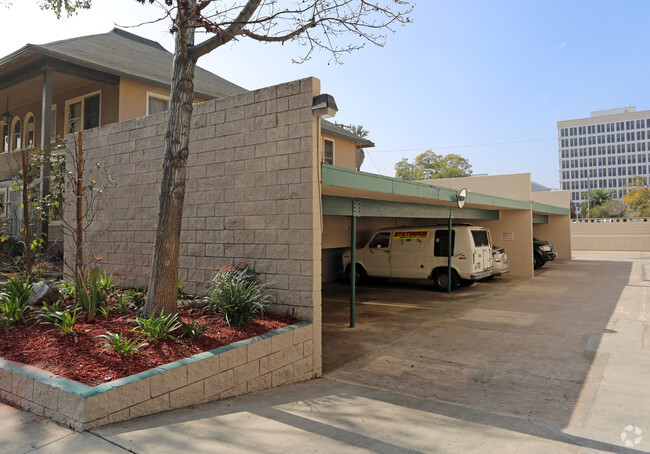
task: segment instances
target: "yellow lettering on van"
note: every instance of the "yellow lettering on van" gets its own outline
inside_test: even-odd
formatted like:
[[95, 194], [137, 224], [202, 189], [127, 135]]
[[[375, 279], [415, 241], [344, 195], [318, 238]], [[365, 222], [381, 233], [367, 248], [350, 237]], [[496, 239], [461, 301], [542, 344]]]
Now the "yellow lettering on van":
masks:
[[427, 239], [429, 236], [429, 230], [424, 230], [422, 231], [395, 231], [393, 237], [395, 239]]

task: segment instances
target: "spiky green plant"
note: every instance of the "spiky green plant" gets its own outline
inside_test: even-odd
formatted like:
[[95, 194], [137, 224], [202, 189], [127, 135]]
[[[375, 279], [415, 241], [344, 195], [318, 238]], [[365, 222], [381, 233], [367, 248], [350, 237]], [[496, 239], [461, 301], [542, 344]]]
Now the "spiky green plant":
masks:
[[86, 277], [81, 273], [77, 274], [74, 279], [77, 292], [77, 301], [86, 313], [86, 318], [88, 322], [92, 322], [94, 319], [104, 299], [97, 268], [90, 268]]
[[138, 325], [140, 329], [133, 329], [134, 332], [145, 335], [151, 343], [152, 342], [168, 338], [175, 338], [170, 334], [175, 330], [181, 327], [181, 323], [178, 319], [178, 315], [174, 313], [166, 315], [162, 314], [158, 315], [154, 312], [150, 318], [136, 317], [135, 321]]
[[118, 354], [126, 356], [140, 353], [140, 349], [148, 344], [144, 341], [138, 338], [130, 339], [126, 337], [121, 333], [117, 333], [107, 332], [107, 334], [100, 335], [101, 338], [105, 339], [104, 348], [103, 352], [110, 350], [115, 350]]
[[213, 288], [204, 300], [209, 308], [218, 312], [226, 321], [229, 325], [242, 326], [247, 326], [251, 324], [255, 316], [262, 314], [271, 300], [271, 295], [269, 291], [269, 284], [260, 281], [255, 274], [251, 272], [249, 268], [235, 268], [229, 267], [217, 271], [213, 281]]

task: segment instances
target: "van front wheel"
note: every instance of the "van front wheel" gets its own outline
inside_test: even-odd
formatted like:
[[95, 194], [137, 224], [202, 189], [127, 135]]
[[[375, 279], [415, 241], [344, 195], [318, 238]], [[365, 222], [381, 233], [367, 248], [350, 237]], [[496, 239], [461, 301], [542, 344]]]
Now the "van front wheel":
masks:
[[[367, 275], [365, 271], [361, 266], [357, 265], [356, 267], [355, 280], [355, 284], [358, 285], [364, 283], [367, 279]], [[351, 268], [349, 265], [346, 270], [346, 274], [348, 283], [351, 284]]]
[[[448, 287], [448, 270], [439, 270], [434, 273], [433, 280], [435, 285], [439, 290], [443, 291], [447, 291]], [[458, 285], [458, 278], [456, 272], [452, 270], [451, 277], [451, 289], [454, 290]]]

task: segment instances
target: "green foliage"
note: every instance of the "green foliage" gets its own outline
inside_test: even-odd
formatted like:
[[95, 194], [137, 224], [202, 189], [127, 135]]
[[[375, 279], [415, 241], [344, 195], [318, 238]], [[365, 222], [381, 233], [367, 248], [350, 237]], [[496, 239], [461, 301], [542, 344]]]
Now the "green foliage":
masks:
[[105, 339], [104, 349], [103, 351], [113, 350], [122, 355], [132, 355], [140, 353], [140, 349], [148, 344], [146, 342], [139, 339], [130, 339], [122, 335], [122, 333], [117, 333], [107, 332], [107, 334], [97, 336]]
[[112, 283], [113, 272], [108, 276], [105, 270], [103, 274], [99, 274], [98, 278], [98, 284], [101, 290], [103, 297], [104, 301], [110, 296], [114, 295], [116, 290]]
[[32, 292], [30, 285], [28, 280], [24, 281], [15, 277], [6, 282], [3, 287], [3, 290], [0, 294], [0, 323], [7, 332], [12, 324], [19, 322], [25, 323], [25, 315], [29, 307], [27, 303]]
[[98, 311], [105, 319], [107, 321], [110, 315], [110, 306], [108, 305], [102, 305], [98, 310]]
[[407, 158], [404, 158], [395, 165], [396, 177], [405, 180], [420, 180], [462, 177], [472, 175], [471, 165], [468, 160], [456, 154], [449, 154], [444, 156], [436, 154], [432, 150], [428, 150], [416, 157], [413, 163], [409, 162]]
[[63, 12], [69, 17], [76, 15], [80, 9], [90, 9], [92, 0], [39, 0], [39, 7], [44, 10], [52, 10], [59, 20]]
[[174, 338], [170, 333], [182, 326], [176, 313], [166, 315], [162, 314], [157, 316], [155, 312], [150, 318], [146, 318], [136, 317], [135, 321], [138, 325], [140, 329], [133, 329], [134, 332], [145, 335], [151, 343], [152, 342], [168, 338]]
[[177, 280], [177, 300], [182, 300], [186, 298], [186, 294], [184, 292], [184, 288], [180, 275], [179, 273]]
[[77, 301], [86, 313], [86, 318], [88, 322], [92, 322], [94, 319], [104, 299], [97, 268], [89, 268], [87, 276], [84, 276], [81, 271], [74, 277], [75, 287], [77, 290]]
[[194, 338], [199, 337], [205, 334], [209, 325], [209, 322], [204, 323], [200, 323], [204, 318], [200, 318], [187, 323], [180, 321], [181, 334], [180, 337], [185, 338]]
[[76, 338], [77, 334], [74, 330], [74, 325], [77, 321], [78, 309], [76, 306], [72, 311], [68, 310], [62, 306], [62, 302], [60, 300], [50, 305], [44, 303], [42, 308], [41, 308], [35, 312], [35, 319], [41, 324], [52, 324], [64, 335], [72, 334]]
[[642, 217], [650, 217], [650, 185], [647, 179], [641, 176], [635, 176], [630, 184], [626, 185], [626, 188], [632, 188], [623, 198], [629, 207], [632, 215]]
[[57, 287], [61, 295], [64, 299], [73, 298], [75, 295], [75, 285], [73, 282], [61, 281], [57, 283]]
[[218, 270], [213, 279], [213, 290], [205, 297], [205, 301], [210, 309], [219, 312], [229, 325], [242, 326], [247, 326], [251, 324], [255, 315], [263, 314], [265, 308], [270, 302], [269, 284], [260, 282], [253, 270], [247, 267], [241, 267], [235, 268], [229, 267]]
[[595, 208], [604, 206], [606, 202], [613, 199], [616, 195], [616, 191], [612, 189], [595, 189], [582, 193], [583, 202], [580, 203], [579, 207], [581, 216], [585, 217], [589, 216], [593, 218], [598, 217], [608, 217], [608, 215], [600, 216], [605, 212], [601, 209], [595, 214], [591, 212]]
[[133, 308], [141, 308], [144, 306], [146, 298], [146, 294], [139, 290], [136, 286], [136, 289], [129, 289], [120, 295], [117, 299], [119, 306], [119, 311], [122, 313], [127, 313]]

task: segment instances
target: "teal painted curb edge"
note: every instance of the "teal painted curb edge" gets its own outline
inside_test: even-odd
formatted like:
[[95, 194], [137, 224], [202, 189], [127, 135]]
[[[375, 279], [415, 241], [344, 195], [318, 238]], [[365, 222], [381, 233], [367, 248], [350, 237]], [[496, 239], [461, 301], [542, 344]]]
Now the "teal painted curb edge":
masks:
[[107, 383], [92, 387], [66, 378], [55, 375], [50, 372], [28, 365], [0, 358], [0, 369], [10, 371], [79, 397], [86, 398], [103, 393], [116, 388], [189, 364], [238, 348], [275, 336], [313, 324], [307, 320], [299, 323], [275, 330], [255, 337], [240, 341], [167, 364]]

